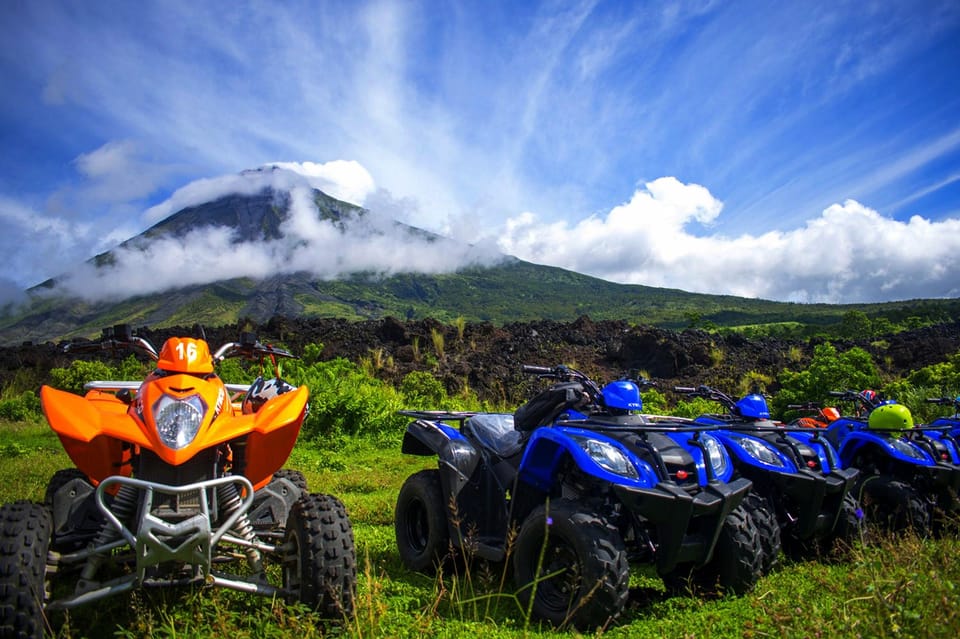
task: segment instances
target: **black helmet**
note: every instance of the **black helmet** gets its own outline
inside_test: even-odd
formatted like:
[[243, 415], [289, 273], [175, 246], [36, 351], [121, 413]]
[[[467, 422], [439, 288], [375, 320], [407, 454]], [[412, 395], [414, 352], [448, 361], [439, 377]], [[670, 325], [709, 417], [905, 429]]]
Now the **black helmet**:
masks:
[[276, 396], [295, 390], [297, 388], [280, 378], [265, 379], [259, 376], [251, 385], [247, 391], [242, 403], [242, 410], [243, 414], [249, 414], [256, 413], [264, 403]]

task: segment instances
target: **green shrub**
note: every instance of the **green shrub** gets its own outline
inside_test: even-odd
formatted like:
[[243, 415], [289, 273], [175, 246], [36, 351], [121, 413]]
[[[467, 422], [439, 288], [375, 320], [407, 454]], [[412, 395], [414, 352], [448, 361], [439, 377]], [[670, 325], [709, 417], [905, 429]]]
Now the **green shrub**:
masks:
[[643, 405], [643, 412], [649, 414], [665, 414], [669, 411], [667, 399], [665, 395], [656, 389], [646, 389], [641, 394]]
[[439, 409], [445, 406], [448, 400], [448, 396], [443, 384], [430, 373], [423, 371], [412, 371], [402, 378], [399, 390], [406, 408], [423, 410], [430, 409]]
[[309, 366], [298, 363], [289, 367], [288, 380], [296, 385], [306, 385], [310, 391], [309, 413], [302, 427], [303, 436], [307, 439], [328, 438], [343, 435], [388, 435], [401, 432], [407, 418], [397, 415], [397, 411], [403, 408], [400, 394], [391, 386], [363, 372], [358, 366], [342, 357], [324, 362], [317, 362]]
[[56, 388], [81, 395], [85, 392], [83, 386], [88, 382], [94, 380], [113, 380], [119, 377], [118, 371], [105, 362], [97, 361], [74, 360], [68, 368], [55, 368], [50, 371], [51, 385]]
[[724, 408], [714, 401], [699, 397], [695, 397], [689, 400], [682, 400], [677, 403], [671, 414], [678, 417], [693, 418], [706, 413], [712, 413], [723, 412]]
[[38, 395], [32, 391], [23, 391], [23, 392], [17, 396], [0, 400], [0, 418], [7, 419], [13, 421], [39, 421], [42, 417], [41, 405]]
[[862, 390], [868, 388], [879, 388], [881, 381], [877, 369], [869, 353], [861, 348], [854, 347], [842, 353], [838, 353], [835, 347], [828, 342], [816, 346], [810, 363], [806, 370], [798, 372], [785, 370], [779, 374], [780, 389], [772, 403], [771, 408], [774, 415], [783, 417], [788, 405], [809, 402], [829, 402], [829, 391]]

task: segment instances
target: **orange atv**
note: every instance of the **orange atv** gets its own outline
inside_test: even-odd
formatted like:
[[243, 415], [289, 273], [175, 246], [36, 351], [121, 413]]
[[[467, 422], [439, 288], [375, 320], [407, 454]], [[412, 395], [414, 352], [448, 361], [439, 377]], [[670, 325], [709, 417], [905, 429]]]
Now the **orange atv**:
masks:
[[[44, 414], [76, 467], [58, 471], [49, 482], [44, 503], [19, 502], [0, 506], [0, 636], [43, 636], [46, 612], [76, 607], [139, 588], [200, 584], [302, 602], [331, 618], [351, 614], [357, 585], [353, 528], [342, 503], [333, 496], [309, 493], [302, 473], [281, 468], [290, 454], [308, 410], [308, 389], [293, 387], [280, 379], [277, 358], [294, 357], [287, 351], [262, 344], [250, 333], [211, 352], [204, 339], [172, 337], [157, 351], [145, 338], [134, 336], [126, 325], [105, 330], [102, 340], [67, 350], [113, 350], [130, 347], [155, 359], [158, 367], [141, 382], [90, 381], [84, 398], [46, 386], [40, 391]], [[275, 378], [259, 378], [250, 387], [223, 383], [213, 368], [228, 356], [273, 362]], [[279, 564], [282, 584], [271, 584], [265, 567], [270, 561]]]

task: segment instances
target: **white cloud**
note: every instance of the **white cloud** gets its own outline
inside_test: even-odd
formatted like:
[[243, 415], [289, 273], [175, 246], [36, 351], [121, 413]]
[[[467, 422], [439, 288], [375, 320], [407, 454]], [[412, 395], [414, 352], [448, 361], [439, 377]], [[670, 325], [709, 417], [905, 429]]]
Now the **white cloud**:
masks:
[[717, 220], [723, 206], [706, 188], [667, 177], [652, 181], [634, 193], [630, 201], [611, 210], [604, 216], [590, 216], [571, 226], [565, 222], [542, 223], [530, 212], [510, 219], [498, 243], [501, 249], [522, 259], [559, 266], [614, 281], [683, 289], [690, 291], [794, 301], [844, 303], [928, 297], [955, 297], [960, 295], [960, 260], [954, 259], [960, 249], [960, 219], [933, 222], [915, 215], [907, 223], [891, 219], [853, 200], [831, 206], [797, 230], [735, 236], [693, 234], [689, 229], [693, 222], [709, 225]]
[[[275, 275], [306, 272], [320, 279], [330, 280], [356, 273], [383, 276], [406, 272], [436, 273], [451, 272], [468, 265], [493, 263], [502, 258], [491, 246], [476, 247], [444, 238], [429, 238], [374, 210], [359, 218], [340, 225], [320, 217], [313, 199], [312, 183], [304, 183], [304, 174], [272, 166], [261, 170], [195, 182], [173, 195], [184, 207], [231, 193], [255, 193], [267, 186], [290, 192], [290, 203], [286, 219], [280, 226], [282, 238], [266, 241], [238, 242], [234, 230], [222, 227], [203, 227], [180, 237], [160, 238], [141, 248], [118, 248], [113, 251], [114, 263], [108, 267], [96, 268], [89, 264], [73, 270], [58, 281], [58, 293], [67, 292], [90, 300], [115, 299], [235, 278], [263, 279]], [[308, 178], [343, 179], [353, 187], [372, 188], [372, 180], [364, 181], [365, 171], [353, 162], [333, 165], [333, 171], [316, 171], [318, 164], [306, 170]], [[153, 208], [155, 212], [175, 208], [168, 202]]]
[[309, 162], [278, 162], [264, 165], [257, 169], [234, 174], [196, 180], [177, 190], [165, 201], [148, 209], [144, 214], [144, 219], [150, 223], [155, 223], [185, 208], [213, 201], [228, 194], [252, 195], [268, 188], [285, 191], [299, 185], [305, 185], [319, 189], [336, 198], [362, 206], [367, 196], [376, 189], [373, 179], [364, 167], [355, 161], [337, 161], [320, 164]]
[[362, 206], [367, 198], [375, 189], [374, 180], [368, 171], [359, 163], [355, 161], [334, 160], [323, 164], [311, 162], [278, 162], [267, 164], [264, 168], [273, 166], [292, 171], [307, 178], [311, 186], [320, 190], [337, 199]]
[[152, 162], [143, 158], [139, 145], [131, 139], [109, 141], [93, 151], [80, 155], [74, 159], [73, 165], [86, 181], [78, 194], [81, 198], [97, 202], [114, 203], [125, 203], [143, 198], [154, 192], [176, 170], [172, 167]]

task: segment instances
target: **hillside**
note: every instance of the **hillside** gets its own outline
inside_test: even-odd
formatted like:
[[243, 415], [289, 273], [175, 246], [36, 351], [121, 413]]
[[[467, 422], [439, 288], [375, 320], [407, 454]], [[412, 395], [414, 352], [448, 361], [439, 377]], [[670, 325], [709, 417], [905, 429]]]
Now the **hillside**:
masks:
[[[938, 322], [960, 320], [960, 300], [929, 300], [856, 305], [800, 304], [691, 293], [679, 290], [613, 283], [558, 268], [533, 264], [506, 255], [491, 266], [469, 266], [453, 272], [436, 274], [412, 273], [386, 275], [358, 273], [330, 280], [304, 271], [276, 274], [257, 279], [245, 277], [175, 287], [157, 294], [130, 297], [117, 301], [87, 301], [74, 296], [50, 295], [58, 283], [57, 277], [30, 290], [31, 303], [0, 317], [0, 345], [96, 336], [102, 327], [118, 323], [156, 327], [201, 323], [215, 327], [245, 319], [263, 323], [276, 316], [368, 320], [393, 317], [408, 321], [431, 317], [445, 323], [457, 319], [496, 324], [541, 320], [572, 321], [584, 314], [596, 320], [616, 320], [668, 328], [707, 325], [730, 327], [782, 323], [818, 326], [837, 324], [851, 309], [898, 323], [911, 316]], [[159, 238], [181, 238], [206, 227], [230, 228], [235, 242], [268, 242], [282, 236], [290, 194], [267, 189], [254, 195], [229, 195], [201, 205], [184, 208], [116, 248], [126, 250], [145, 250]], [[341, 234], [364, 219], [366, 210], [313, 191], [316, 218], [332, 225]], [[391, 232], [401, 237], [415, 237], [441, 252], [450, 248], [454, 242], [394, 221]], [[114, 250], [95, 257], [89, 262], [102, 270], [115, 264]]]

